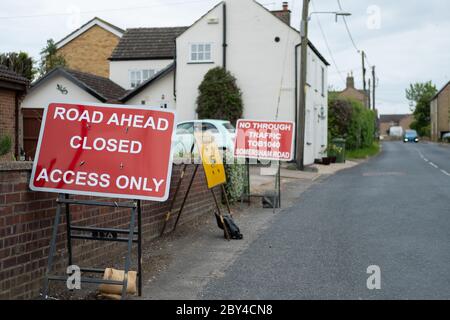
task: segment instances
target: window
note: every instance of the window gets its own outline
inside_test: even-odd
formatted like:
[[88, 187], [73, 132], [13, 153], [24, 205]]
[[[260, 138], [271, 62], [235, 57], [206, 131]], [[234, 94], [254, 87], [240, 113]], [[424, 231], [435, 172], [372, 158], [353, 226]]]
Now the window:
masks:
[[190, 122], [191, 123], [186, 123], [178, 125], [177, 130], [177, 134], [193, 134], [194, 132], [194, 123]]
[[202, 131], [204, 132], [215, 133], [219, 133], [219, 131], [216, 126], [213, 125], [209, 123], [202, 123]]
[[212, 47], [210, 43], [194, 43], [190, 45], [190, 62], [211, 62], [212, 55], [211, 51]]
[[135, 88], [139, 86], [142, 83], [146, 81], [155, 75], [156, 71], [157, 70], [151, 69], [145, 69], [143, 70], [131, 70], [130, 73], [130, 84], [131, 88]]

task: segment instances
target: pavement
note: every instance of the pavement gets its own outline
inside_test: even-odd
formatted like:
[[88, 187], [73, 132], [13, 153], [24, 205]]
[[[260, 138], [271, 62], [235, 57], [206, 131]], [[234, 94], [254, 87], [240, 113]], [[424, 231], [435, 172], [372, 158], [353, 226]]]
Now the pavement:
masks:
[[[262, 209], [257, 202], [250, 209], [246, 206], [235, 208], [236, 220], [245, 236], [244, 240], [227, 242], [213, 220], [208, 218], [194, 229], [181, 230], [177, 237], [163, 242], [157, 255], [166, 257], [167, 264], [146, 283], [143, 299], [343, 299], [450, 299], [450, 293], [450, 222], [448, 210], [450, 202], [450, 147], [430, 143], [406, 144], [399, 142], [384, 142], [381, 155], [361, 163], [356, 163], [334, 174], [331, 168], [323, 168], [318, 178], [312, 175], [283, 178], [283, 208], [274, 215], [271, 209]], [[381, 272], [381, 289], [368, 290], [369, 266], [378, 266]], [[264, 185], [261, 179], [259, 186]]]

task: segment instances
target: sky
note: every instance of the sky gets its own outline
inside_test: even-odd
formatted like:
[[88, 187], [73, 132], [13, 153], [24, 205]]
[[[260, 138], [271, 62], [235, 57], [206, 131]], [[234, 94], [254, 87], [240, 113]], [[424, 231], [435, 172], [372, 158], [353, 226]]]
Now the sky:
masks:
[[[330, 12], [341, 11], [351, 13], [346, 19], [348, 30], [341, 16], [336, 23], [335, 15], [326, 13], [312, 14], [309, 24], [309, 38], [331, 64], [329, 68], [329, 86], [336, 90], [344, 89], [346, 76], [350, 73], [354, 74], [356, 86], [362, 89], [362, 64], [360, 51], [364, 50], [367, 56], [368, 77], [371, 76], [370, 66], [376, 65], [377, 82], [376, 95], [378, 109], [380, 114], [410, 113], [410, 106], [405, 97], [405, 90], [411, 83], [431, 80], [439, 89], [450, 80], [450, 1], [434, 0], [423, 1], [415, 0], [311, 0], [310, 12]], [[2, 9], [0, 13], [0, 52], [23, 51], [30, 53], [35, 59], [39, 59], [39, 53], [49, 38], [59, 40], [95, 16], [99, 17], [124, 29], [134, 27], [184, 26], [191, 24], [220, 0], [71, 0], [2, 0]], [[300, 23], [302, 0], [290, 0], [289, 5], [292, 12], [292, 26], [297, 27]], [[270, 10], [280, 10], [283, 0], [258, 0]]]

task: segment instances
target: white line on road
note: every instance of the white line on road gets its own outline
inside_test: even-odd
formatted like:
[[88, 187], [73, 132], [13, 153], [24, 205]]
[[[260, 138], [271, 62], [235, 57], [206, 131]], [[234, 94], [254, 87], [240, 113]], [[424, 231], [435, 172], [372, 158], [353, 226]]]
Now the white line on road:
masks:
[[439, 167], [435, 164], [431, 162], [428, 163], [433, 167], [437, 169], [439, 169]]
[[449, 174], [447, 171], [441, 169], [441, 172], [446, 175], [449, 176], [450, 176], [450, 172]]

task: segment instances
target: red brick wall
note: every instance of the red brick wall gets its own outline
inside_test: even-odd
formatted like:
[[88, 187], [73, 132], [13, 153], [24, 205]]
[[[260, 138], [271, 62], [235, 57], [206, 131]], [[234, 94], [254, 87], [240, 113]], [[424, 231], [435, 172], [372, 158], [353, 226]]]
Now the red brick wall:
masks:
[[[37, 297], [40, 292], [47, 262], [49, 245], [56, 205], [56, 194], [32, 192], [28, 188], [28, 183], [30, 176], [30, 170], [4, 170], [0, 169], [0, 299], [27, 299]], [[91, 208], [72, 206], [71, 210], [72, 214], [72, 224], [87, 226], [127, 228], [130, 220], [130, 210], [103, 208]], [[74, 264], [86, 267], [97, 267], [112, 257], [122, 262], [125, 248], [122, 244], [112, 243], [84, 242], [74, 239]], [[212, 197], [205, 184], [203, 171], [200, 169], [187, 203], [180, 224], [190, 221], [196, 217], [208, 213], [213, 213], [214, 207]], [[144, 244], [159, 235], [165, 215], [168, 209], [169, 202], [161, 204], [157, 203], [143, 202], [142, 226]], [[67, 265], [65, 222], [64, 216], [58, 235], [58, 254], [55, 262], [59, 271]], [[181, 171], [181, 166], [174, 166], [172, 181], [171, 200]], [[186, 191], [189, 178], [194, 166], [190, 166], [187, 177], [183, 183], [182, 194]], [[183, 197], [179, 195], [176, 209], [180, 206]]]
[[11, 159], [13, 153], [14, 155], [15, 141], [15, 101], [16, 95], [15, 91], [6, 89], [0, 88], [0, 137], [7, 135], [12, 139], [12, 148], [11, 153], [5, 156], [0, 157], [0, 161], [8, 160], [9, 162]]

